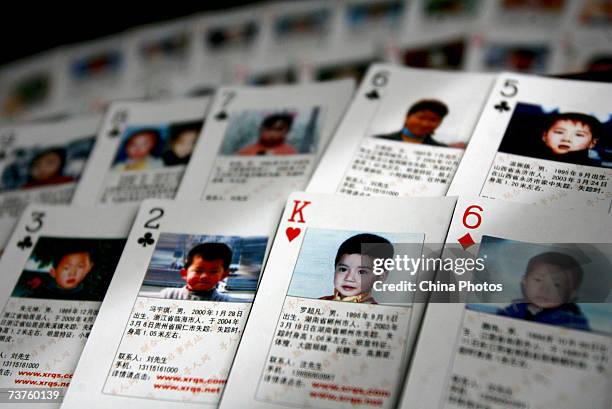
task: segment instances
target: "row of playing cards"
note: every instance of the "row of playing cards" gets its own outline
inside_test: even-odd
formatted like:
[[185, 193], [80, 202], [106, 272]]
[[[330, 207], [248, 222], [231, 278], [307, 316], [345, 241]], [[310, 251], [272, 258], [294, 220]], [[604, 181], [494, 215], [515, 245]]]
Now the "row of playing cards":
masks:
[[[295, 192], [284, 205], [278, 201], [254, 208], [249, 203], [145, 200], [138, 210], [133, 204], [102, 208], [30, 205], [21, 217], [0, 264], [3, 275], [0, 296], [2, 307], [0, 398], [8, 408], [37, 401], [37, 407], [64, 408], [150, 407], [269, 408], [425, 408], [506, 407], [565, 408], [588, 407], [605, 409], [611, 406], [612, 334], [610, 283], [612, 231], [610, 218], [588, 210], [566, 210], [481, 198], [460, 197], [414, 198], [360, 197]], [[440, 296], [453, 282], [481, 286], [478, 290], [448, 292], [452, 303]], [[470, 262], [485, 268], [469, 270], [460, 280], [446, 280], [443, 273], [456, 274]], [[14, 397], [15, 389], [44, 392], [46, 399]], [[429, 267], [424, 259], [454, 263], [454, 270]], [[402, 260], [421, 260], [421, 265], [406, 265]], [[487, 291], [486, 285], [505, 289]]]
[[612, 55], [609, 47], [612, 12], [608, 0], [346, 0], [331, 2], [313, 0], [265, 2], [225, 11], [191, 16], [172, 21], [145, 26], [87, 43], [63, 47], [0, 68], [0, 121], [19, 121], [101, 111], [111, 101], [139, 98], [158, 99], [208, 94], [219, 85], [262, 85], [316, 81], [350, 77], [360, 78], [373, 61], [389, 61], [413, 67], [492, 72], [509, 71], [553, 74], [610, 69]]
[[[610, 317], [611, 226], [612, 122], [609, 98], [612, 85], [511, 74], [456, 73], [372, 64], [357, 92], [350, 80], [278, 87], [220, 87], [214, 96], [151, 102], [116, 102], [101, 116], [0, 128], [0, 221], [2, 228], [0, 348], [0, 400], [19, 407], [15, 388], [58, 393], [26, 396], [33, 403], [42, 395], [48, 406], [105, 408], [109, 406], [187, 407], [450, 408], [563, 408], [611, 406], [612, 324]], [[438, 259], [451, 262], [451, 269], [425, 262]], [[452, 291], [451, 286], [474, 285], [473, 291]], [[484, 268], [463, 274], [467, 264]]]

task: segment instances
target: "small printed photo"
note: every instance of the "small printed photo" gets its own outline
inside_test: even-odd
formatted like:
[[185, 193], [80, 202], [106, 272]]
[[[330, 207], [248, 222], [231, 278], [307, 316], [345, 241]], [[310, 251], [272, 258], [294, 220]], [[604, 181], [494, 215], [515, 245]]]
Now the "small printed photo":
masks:
[[249, 20], [240, 23], [222, 26], [212, 27], [205, 33], [205, 43], [210, 51], [221, 51], [233, 49], [245, 49], [254, 44], [259, 32], [259, 26], [256, 20]]
[[76, 138], [62, 145], [48, 146], [19, 147], [9, 151], [5, 159], [8, 163], [2, 170], [0, 178], [0, 192], [12, 191], [65, 184], [78, 181], [95, 143], [95, 135], [86, 137]]
[[478, 10], [481, 0], [425, 0], [423, 3], [423, 10], [426, 17], [431, 18], [441, 19], [459, 17], [474, 15]]
[[123, 56], [120, 50], [114, 48], [98, 52], [84, 55], [74, 58], [69, 67], [70, 76], [74, 82], [86, 82], [92, 80], [115, 78], [121, 71], [123, 64]]
[[601, 27], [608, 28], [612, 22], [612, 2], [609, 0], [584, 0], [581, 12], [579, 18], [580, 22], [587, 25], [595, 27]]
[[531, 12], [536, 11], [541, 13], [554, 14], [560, 14], [566, 4], [566, 0], [502, 0], [501, 5], [502, 9], [508, 12], [526, 11]]
[[47, 71], [39, 71], [41, 72], [32, 73], [24, 77], [19, 79], [10, 85], [7, 94], [3, 99], [1, 108], [3, 113], [7, 115], [14, 115], [24, 111], [44, 104], [48, 99], [51, 93], [52, 83], [51, 73]]
[[225, 156], [252, 156], [310, 154], [316, 152], [323, 121], [323, 110], [318, 106], [304, 108], [287, 108], [275, 110], [247, 110], [229, 113], [229, 122], [219, 154]]
[[376, 288], [375, 283], [396, 283], [410, 278], [403, 272], [385, 270], [382, 265], [376, 263], [375, 259], [392, 259], [396, 256], [420, 257], [424, 235], [411, 233], [376, 233], [310, 228], [306, 232], [296, 263], [287, 295], [305, 298], [371, 304], [401, 304], [406, 302], [410, 294], [386, 292]]
[[549, 45], [545, 44], [512, 44], [491, 42], [485, 46], [484, 55], [484, 69], [491, 71], [510, 71], [526, 73], [541, 73], [546, 70], [551, 53]]
[[447, 103], [437, 99], [420, 99], [409, 106], [403, 118], [403, 123], [398, 124], [399, 130], [390, 133], [373, 135], [374, 138], [399, 142], [464, 149], [467, 145], [470, 134], [460, 135], [458, 130], [445, 126], [440, 133], [438, 128], [443, 127], [445, 119], [447, 115], [453, 117], [452, 120], [456, 121], [463, 118], [458, 118], [453, 115], [449, 115], [450, 112]]
[[608, 116], [603, 122], [594, 115], [583, 112], [565, 112], [558, 108], [552, 111], [545, 111], [541, 106], [532, 104], [518, 103], [513, 113], [499, 148], [501, 152], [541, 159], [578, 165], [608, 168], [612, 168], [612, 114]]
[[249, 73], [246, 78], [245, 83], [249, 85], [267, 86], [272, 85], [293, 84], [298, 82], [298, 75], [296, 71], [293, 67], [290, 67], [285, 69], [262, 72], [263, 73]]
[[588, 244], [538, 244], [521, 242], [483, 235], [478, 256], [485, 260], [485, 270], [475, 274], [478, 281], [503, 284], [503, 293], [490, 292], [485, 294], [485, 304], [472, 303], [465, 305], [468, 309], [531, 322], [610, 335], [612, 334], [612, 305], [609, 300], [612, 283], [612, 268], [610, 246], [605, 247]]
[[112, 165], [112, 170], [119, 171], [142, 171], [188, 164], [203, 125], [203, 121], [192, 121], [188, 122], [169, 123], [153, 125], [133, 125], [126, 128], [122, 136], [120, 145]]
[[299, 13], [290, 13], [279, 16], [275, 21], [273, 26], [276, 38], [282, 42], [289, 38], [318, 37], [323, 37], [329, 32], [331, 19], [331, 12], [329, 8], [321, 8]]
[[451, 70], [462, 69], [465, 59], [466, 43], [466, 39], [456, 39], [450, 41], [414, 48], [412, 47], [404, 49], [401, 53], [401, 60], [402, 64], [410, 67], [421, 68], [429, 68]]
[[12, 297], [81, 301], [102, 301], [115, 271], [125, 244], [126, 239], [90, 239], [74, 238], [40, 237], [37, 241], [12, 293]]
[[181, 31], [182, 32], [167, 33], [162, 36], [158, 36], [142, 42], [139, 51], [142, 59], [150, 63], [155, 63], [159, 61], [172, 60], [183, 60], [187, 58], [189, 52], [190, 42], [190, 38], [187, 32]]
[[353, 79], [358, 85], [364, 77], [370, 65], [379, 61], [378, 60], [369, 58], [364, 60], [351, 61], [342, 63], [327, 65], [323, 65], [317, 68], [314, 77], [316, 81], [338, 80], [343, 79]]
[[352, 31], [360, 31], [374, 26], [376, 27], [395, 28], [400, 24], [405, 7], [404, 1], [398, 0], [379, 0], [375, 1], [353, 1], [347, 4], [346, 16], [349, 26]]
[[254, 298], [265, 254], [268, 238], [263, 236], [241, 237], [237, 236], [195, 235], [168, 233], [162, 233], [159, 238], [138, 295], [144, 297], [181, 300], [192, 300], [230, 302], [251, 302]]

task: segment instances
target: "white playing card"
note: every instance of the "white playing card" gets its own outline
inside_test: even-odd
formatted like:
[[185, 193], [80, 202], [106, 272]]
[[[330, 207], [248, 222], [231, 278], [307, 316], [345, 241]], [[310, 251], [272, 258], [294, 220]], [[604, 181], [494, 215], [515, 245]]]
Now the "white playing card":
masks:
[[3, 227], [0, 231], [0, 248], [3, 248], [11, 233], [12, 229], [23, 209], [30, 203], [67, 204], [71, 203], [79, 179], [94, 147], [100, 118], [96, 116], [86, 116], [51, 122], [43, 122], [35, 124], [0, 128], [0, 220]]
[[376, 64], [371, 67], [367, 75], [308, 186], [308, 192], [332, 193], [336, 192], [350, 195], [437, 196], [445, 194], [471, 134], [493, 81], [493, 77], [485, 74], [471, 74], [403, 68], [391, 65]]
[[177, 408], [189, 403], [210, 408], [216, 407], [245, 324], [283, 203], [272, 203], [268, 206], [256, 208], [246, 203], [229, 203], [175, 202], [159, 200], [147, 200], [142, 204], [95, 327], [80, 361], [63, 408], [105, 408], [112, 406], [142, 408]]
[[135, 65], [137, 88], [146, 90], [145, 95], [149, 98], [177, 95], [173, 83], [175, 78], [195, 77], [197, 66], [197, 48], [201, 46], [196, 42], [194, 18], [184, 18], [180, 20], [138, 28], [131, 36], [130, 52]]
[[[16, 227], [0, 262], [1, 271], [0, 302], [2, 306], [2, 333], [0, 337], [0, 353], [3, 358], [0, 376], [1, 399], [3, 407], [20, 408], [27, 402], [41, 408], [59, 408], [63, 396], [67, 388], [118, 262], [137, 208], [131, 205], [118, 206], [112, 209], [101, 209], [60, 206], [30, 205], [24, 212]], [[21, 397], [10, 390], [28, 390], [32, 392]]]
[[353, 93], [354, 85], [351, 80], [304, 85], [265, 87], [223, 87], [218, 90], [203, 130], [203, 138], [197, 146], [177, 195], [177, 199], [196, 199], [216, 201], [264, 201], [285, 200], [290, 192], [303, 189], [341, 117]]
[[8, 65], [0, 71], [0, 119], [4, 121], [14, 120], [23, 121], [38, 119], [53, 116], [63, 112], [60, 101], [61, 95], [59, 76], [60, 70], [60, 59], [57, 52], [50, 52]]
[[208, 83], [216, 85], [231, 82], [233, 73], [228, 72], [228, 68], [241, 61], [247, 61], [259, 55], [268, 37], [268, 27], [263, 24], [263, 14], [266, 6], [255, 5], [223, 12], [206, 14], [195, 22], [197, 53], [199, 61], [198, 68], [198, 74]]
[[93, 42], [65, 48], [62, 52], [61, 89], [63, 93], [61, 97], [68, 110], [73, 113], [102, 113], [109, 103], [114, 100], [140, 98], [145, 97], [145, 89], [138, 89], [136, 66], [129, 49], [131, 41], [129, 35], [123, 34], [98, 40]]
[[[610, 295], [612, 252], [612, 224], [610, 219], [589, 211], [573, 211], [481, 198], [460, 198], [455, 209], [443, 256], [483, 260], [484, 269], [468, 278], [473, 283], [502, 285], [502, 291], [482, 291], [476, 296], [469, 290], [462, 290], [461, 298], [464, 302], [429, 304], [399, 408], [420, 408], [431, 407], [451, 409], [482, 405], [492, 409], [512, 407], [555, 408], [566, 409], [584, 406], [586, 400], [590, 408], [607, 409], [612, 402], [610, 385], [612, 330]], [[453, 245], [458, 239], [465, 250]]]
[[149, 102], [120, 102], [112, 104], [106, 115], [98, 135], [98, 142], [74, 197], [74, 203], [86, 205], [137, 202], [147, 198], [173, 198], [182, 179], [184, 171], [191, 157], [200, 133], [210, 100], [206, 97]]
[[560, 206], [567, 208], [591, 208], [609, 214], [612, 201], [612, 191], [609, 185], [612, 163], [610, 156], [610, 129], [612, 108], [608, 98], [612, 85], [597, 83], [543, 78], [504, 73], [499, 76], [486, 104], [473, 136], [447, 194], [478, 196], [514, 201]]
[[[298, 192], [291, 195], [281, 220], [247, 325], [222, 398], [220, 408], [308, 407], [331, 408], [350, 408], [363, 405], [390, 408], [396, 404], [403, 375], [424, 307], [422, 303], [412, 303], [410, 293], [385, 289], [381, 285], [402, 284], [422, 275], [420, 270], [416, 276], [386, 264], [394, 259], [432, 255], [439, 257], [456, 198], [353, 198], [334, 195], [316, 195]], [[376, 217], [363, 218], [363, 208]], [[376, 261], [384, 261], [384, 268]]]
[[525, 28], [519, 31], [509, 28], [499, 28], [489, 25], [478, 30], [471, 38], [466, 59], [466, 68], [471, 71], [481, 71], [494, 72], [509, 71], [540, 74], [557, 73], [562, 69], [562, 50], [558, 33], [551, 31], [532, 30]]

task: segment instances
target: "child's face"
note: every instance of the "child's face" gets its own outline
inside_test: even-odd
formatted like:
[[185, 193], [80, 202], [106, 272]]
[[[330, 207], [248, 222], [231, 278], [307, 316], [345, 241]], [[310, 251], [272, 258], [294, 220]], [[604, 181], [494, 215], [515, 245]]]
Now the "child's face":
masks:
[[146, 158], [155, 147], [156, 137], [151, 133], [141, 133], [135, 135], [131, 137], [127, 143], [125, 148], [127, 156], [131, 159], [136, 160], [142, 160]]
[[259, 142], [265, 146], [273, 146], [280, 145], [284, 142], [289, 131], [289, 128], [286, 122], [278, 120], [273, 123], [270, 127], [262, 127], [260, 131], [260, 138]]
[[528, 302], [540, 308], [556, 308], [566, 303], [572, 299], [576, 291], [573, 287], [569, 275], [561, 267], [546, 263], [536, 263], [528, 273], [522, 279], [523, 292], [525, 297]]
[[364, 293], [370, 292], [375, 281], [380, 278], [373, 273], [373, 259], [369, 256], [356, 253], [357, 254], [346, 254], [342, 255], [335, 269], [334, 282], [335, 289], [343, 296], [355, 296]]
[[442, 122], [442, 117], [433, 111], [425, 110], [414, 112], [406, 117], [404, 126], [413, 134], [416, 136], [425, 136], [433, 133]]
[[581, 122], [576, 122], [569, 120], [557, 120], [543, 135], [543, 140], [547, 147], [555, 154], [565, 154], [571, 152], [579, 151], [593, 148], [596, 143], [589, 126]]
[[56, 267], [50, 269], [50, 274], [55, 280], [58, 287], [69, 290], [78, 286], [92, 269], [93, 265], [88, 252], [81, 252], [79, 253], [73, 253], [64, 255]]
[[181, 270], [181, 274], [184, 280], [186, 281], [187, 289], [191, 291], [208, 291], [213, 289], [217, 286], [218, 282], [225, 278], [229, 273], [229, 271], [225, 270], [222, 259], [207, 260], [196, 254], [192, 259], [192, 263], [185, 269]]
[[172, 149], [175, 155], [179, 158], [184, 158], [190, 155], [193, 151], [198, 135], [198, 134], [194, 129], [189, 131], [183, 131], [176, 139], [172, 145]]
[[58, 174], [61, 170], [61, 166], [62, 162], [60, 157], [57, 153], [53, 152], [49, 152], [38, 158], [31, 168], [31, 176], [34, 180], [39, 181], [44, 181], [49, 179]]

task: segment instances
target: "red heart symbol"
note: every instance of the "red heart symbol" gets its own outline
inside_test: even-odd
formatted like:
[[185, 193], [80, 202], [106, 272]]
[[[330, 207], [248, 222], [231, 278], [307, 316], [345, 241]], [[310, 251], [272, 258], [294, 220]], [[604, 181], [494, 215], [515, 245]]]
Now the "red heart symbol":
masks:
[[301, 233], [301, 229], [299, 228], [288, 227], [286, 230], [286, 234], [289, 241], [290, 242], [297, 237]]

